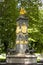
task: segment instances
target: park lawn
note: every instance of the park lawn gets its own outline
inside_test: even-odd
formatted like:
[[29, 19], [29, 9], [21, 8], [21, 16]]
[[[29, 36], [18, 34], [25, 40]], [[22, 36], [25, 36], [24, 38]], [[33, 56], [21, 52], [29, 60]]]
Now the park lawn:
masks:
[[43, 54], [39, 53], [35, 53], [36, 57], [37, 57], [37, 61], [43, 61]]
[[2, 61], [6, 60], [6, 54], [1, 54], [0, 57], [0, 61]]

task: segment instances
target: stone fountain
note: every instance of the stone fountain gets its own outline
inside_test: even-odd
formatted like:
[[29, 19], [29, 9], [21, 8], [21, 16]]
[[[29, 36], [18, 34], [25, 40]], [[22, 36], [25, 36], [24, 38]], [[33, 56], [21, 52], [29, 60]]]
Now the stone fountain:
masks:
[[35, 55], [33, 54], [28, 53], [30, 52], [30, 51], [28, 47], [28, 19], [25, 15], [26, 11], [25, 12], [24, 8], [21, 8], [20, 15], [17, 20], [17, 24], [16, 33], [16, 50], [11, 50], [15, 52], [13, 53], [14, 52], [10, 52], [14, 54], [9, 54], [8, 52], [7, 57], [6, 61], [7, 63], [8, 64], [21, 65], [21, 64], [26, 65], [33, 65], [31, 64], [36, 65], [37, 63], [37, 59]]

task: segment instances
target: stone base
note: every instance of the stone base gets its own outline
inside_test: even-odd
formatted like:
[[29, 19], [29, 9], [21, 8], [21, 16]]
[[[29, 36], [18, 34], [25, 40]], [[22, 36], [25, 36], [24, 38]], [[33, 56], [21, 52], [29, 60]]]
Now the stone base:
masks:
[[37, 63], [37, 59], [35, 55], [33, 55], [27, 54], [29, 55], [25, 54], [18, 54], [16, 55], [7, 55], [7, 59], [6, 60], [7, 64], [12, 64], [12, 63], [16, 65], [22, 65], [20, 64], [25, 65], [33, 65], [31, 64], [36, 65]]
[[30, 64], [18, 63], [9, 63], [6, 65], [38, 65], [36, 63]]

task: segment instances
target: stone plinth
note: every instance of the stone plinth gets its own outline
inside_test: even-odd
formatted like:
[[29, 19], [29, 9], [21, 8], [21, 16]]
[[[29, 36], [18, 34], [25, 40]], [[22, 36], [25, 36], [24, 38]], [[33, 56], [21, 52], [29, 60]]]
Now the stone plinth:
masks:
[[19, 65], [23, 64], [24, 65], [28, 65], [33, 64], [33, 65], [37, 64], [37, 59], [35, 55], [25, 54], [19, 54], [15, 55], [7, 55], [7, 61], [6, 59], [8, 65], [9, 64], [13, 64], [13, 63], [17, 65], [19, 64]]

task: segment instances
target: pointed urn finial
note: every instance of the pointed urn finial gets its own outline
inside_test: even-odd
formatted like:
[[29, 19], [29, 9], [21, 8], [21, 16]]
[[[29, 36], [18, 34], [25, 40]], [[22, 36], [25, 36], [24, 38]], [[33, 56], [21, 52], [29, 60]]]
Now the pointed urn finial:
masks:
[[20, 12], [21, 16], [22, 15], [26, 14], [26, 10], [25, 9], [21, 7]]

